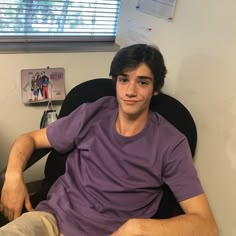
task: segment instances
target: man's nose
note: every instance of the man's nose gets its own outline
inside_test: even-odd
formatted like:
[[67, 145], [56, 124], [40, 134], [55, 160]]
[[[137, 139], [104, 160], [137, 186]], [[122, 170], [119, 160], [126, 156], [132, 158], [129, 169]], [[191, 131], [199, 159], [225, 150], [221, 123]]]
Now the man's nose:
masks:
[[136, 83], [132, 82], [130, 82], [127, 86], [126, 95], [129, 96], [136, 96], [137, 94], [137, 87]]

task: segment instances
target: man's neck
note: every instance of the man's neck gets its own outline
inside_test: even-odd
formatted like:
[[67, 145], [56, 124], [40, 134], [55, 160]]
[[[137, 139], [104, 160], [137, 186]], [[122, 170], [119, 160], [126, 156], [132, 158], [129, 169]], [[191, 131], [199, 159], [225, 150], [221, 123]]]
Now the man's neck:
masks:
[[131, 117], [125, 116], [119, 113], [118, 113], [115, 125], [116, 130], [120, 135], [125, 136], [133, 136], [137, 134], [143, 130], [146, 125], [147, 120], [148, 116], [148, 112], [144, 114], [142, 114], [142, 116], [135, 117]]

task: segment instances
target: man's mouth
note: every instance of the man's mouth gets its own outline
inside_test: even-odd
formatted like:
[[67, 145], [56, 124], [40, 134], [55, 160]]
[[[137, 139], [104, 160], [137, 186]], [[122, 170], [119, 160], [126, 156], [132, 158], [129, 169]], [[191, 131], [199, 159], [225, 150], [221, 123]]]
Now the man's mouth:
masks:
[[127, 104], [131, 104], [129, 105], [135, 104], [139, 101], [135, 100], [129, 100], [125, 99], [123, 101]]

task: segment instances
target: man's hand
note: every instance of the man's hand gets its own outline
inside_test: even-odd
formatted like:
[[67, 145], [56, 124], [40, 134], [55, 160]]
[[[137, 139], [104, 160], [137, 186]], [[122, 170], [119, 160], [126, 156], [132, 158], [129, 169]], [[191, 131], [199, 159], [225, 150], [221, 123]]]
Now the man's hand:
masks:
[[131, 219], [129, 220], [119, 227], [116, 231], [111, 234], [111, 236], [141, 236], [139, 229], [139, 226], [138, 221], [140, 220], [135, 219]]
[[147, 236], [154, 235], [177, 236], [177, 235], [186, 236], [198, 235], [205, 236], [219, 236], [218, 229], [216, 223], [212, 214], [205, 194], [201, 194], [199, 195], [180, 202], [180, 204], [183, 209], [185, 214], [174, 217], [167, 219], [131, 219], [119, 227], [111, 236]]
[[21, 214], [23, 206], [25, 203], [25, 207], [28, 211], [32, 211], [33, 209], [31, 205], [28, 192], [24, 183], [22, 175], [17, 176], [13, 174], [12, 176], [8, 176], [5, 181], [2, 191], [1, 196], [1, 200], [0, 209], [3, 213], [5, 217], [6, 217], [11, 221], [17, 218]]
[[5, 182], [2, 190], [1, 199], [0, 209], [3, 213], [10, 221], [16, 218], [20, 215], [22, 211], [23, 205], [25, 205], [26, 210], [31, 211], [33, 210], [30, 202], [29, 195], [23, 180], [23, 171], [34, 150], [42, 148], [50, 148], [51, 146], [48, 140], [46, 132], [46, 128], [38, 130], [29, 133], [18, 136], [14, 142], [10, 151], [5, 177]]

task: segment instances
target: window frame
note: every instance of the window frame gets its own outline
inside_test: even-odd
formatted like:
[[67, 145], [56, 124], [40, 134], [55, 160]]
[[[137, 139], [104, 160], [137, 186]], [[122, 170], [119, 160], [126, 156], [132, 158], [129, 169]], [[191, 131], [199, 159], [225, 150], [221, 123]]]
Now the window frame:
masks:
[[105, 35], [94, 36], [92, 35], [88, 36], [84, 36], [80, 35], [74, 36], [69, 35], [65, 36], [55, 36], [57, 37], [51, 36], [43, 36], [21, 36], [15, 35], [16, 36], [9, 35], [5, 36], [0, 34], [0, 54], [7, 53], [29, 53], [62, 52], [95, 52], [102, 51], [100, 52], [109, 51], [116, 51], [119, 49], [119, 45], [115, 42], [118, 26], [119, 10], [120, 4], [120, 0], [118, 0], [119, 4], [117, 14], [116, 22], [114, 27], [115, 31], [115, 35]]

